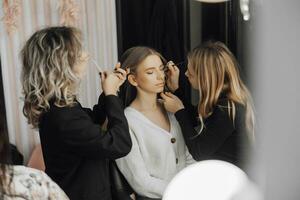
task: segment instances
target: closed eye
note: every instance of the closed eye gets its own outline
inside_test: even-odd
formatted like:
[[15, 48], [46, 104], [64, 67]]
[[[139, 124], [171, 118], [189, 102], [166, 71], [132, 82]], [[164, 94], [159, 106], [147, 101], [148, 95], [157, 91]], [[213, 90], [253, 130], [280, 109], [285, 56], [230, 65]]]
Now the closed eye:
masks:
[[149, 74], [153, 74], [153, 73], [152, 69], [151, 71], [148, 71], [145, 73]]

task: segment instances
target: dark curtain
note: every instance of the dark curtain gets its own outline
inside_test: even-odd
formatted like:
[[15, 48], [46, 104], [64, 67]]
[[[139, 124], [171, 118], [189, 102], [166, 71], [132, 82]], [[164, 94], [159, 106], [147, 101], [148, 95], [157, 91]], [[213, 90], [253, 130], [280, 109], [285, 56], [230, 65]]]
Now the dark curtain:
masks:
[[172, 60], [175, 62], [181, 62], [185, 57], [183, 45], [182, 31], [182, 6], [181, 8], [182, 1], [174, 0], [120, 0], [116, 2], [119, 7], [119, 14], [118, 29], [121, 29], [118, 34], [119, 40], [119, 57], [127, 49], [133, 46], [142, 45], [151, 47], [159, 51], [168, 60]]
[[237, 45], [238, 23], [240, 23], [238, 20], [239, 3], [236, 1], [229, 1], [224, 3], [212, 4], [202, 3], [202, 8], [201, 10], [202, 14], [202, 18], [201, 22], [202, 26], [202, 34], [201, 41], [214, 40], [221, 41], [226, 44], [236, 57], [238, 57], [237, 50]]
[[116, 0], [116, 4], [118, 37], [118, 53], [120, 58], [124, 51], [129, 48], [134, 46], [141, 45], [152, 47], [158, 51], [168, 60], [172, 60], [176, 63], [181, 63], [178, 67], [181, 69], [180, 80], [181, 89], [185, 96], [190, 97], [190, 86], [184, 74], [186, 70], [186, 62], [182, 63], [182, 62], [186, 60], [186, 55], [189, 48], [189, 23], [187, 19], [189, 15], [189, 0]]

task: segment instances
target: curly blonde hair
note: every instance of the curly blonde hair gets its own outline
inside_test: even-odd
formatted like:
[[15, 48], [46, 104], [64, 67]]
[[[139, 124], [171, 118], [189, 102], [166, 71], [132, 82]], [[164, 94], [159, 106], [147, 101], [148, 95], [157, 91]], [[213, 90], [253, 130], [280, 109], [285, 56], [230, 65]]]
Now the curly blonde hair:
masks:
[[29, 124], [36, 128], [38, 127], [41, 114], [48, 110], [50, 107], [50, 100], [57, 106], [61, 107], [74, 105], [79, 81], [79, 79], [73, 71], [73, 67], [79, 60], [82, 54], [81, 33], [78, 29], [71, 27], [62, 27], [51, 27], [40, 30], [36, 32], [28, 39], [21, 52], [21, 58], [23, 67], [22, 72], [22, 82], [24, 98], [24, 103], [23, 112], [27, 119]]

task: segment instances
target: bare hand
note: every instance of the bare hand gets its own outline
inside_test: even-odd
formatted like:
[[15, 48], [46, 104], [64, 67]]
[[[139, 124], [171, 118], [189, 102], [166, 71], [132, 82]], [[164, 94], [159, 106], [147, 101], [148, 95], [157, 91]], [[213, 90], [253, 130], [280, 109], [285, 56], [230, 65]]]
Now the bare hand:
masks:
[[167, 78], [166, 82], [169, 89], [173, 92], [175, 92], [179, 87], [179, 76], [180, 72], [179, 68], [175, 65], [173, 61], [169, 61], [167, 64], [168, 71], [167, 72]]
[[125, 82], [128, 72], [123, 69], [120, 68], [121, 64], [119, 63], [117, 63], [115, 67], [115, 71], [110, 73], [105, 71], [104, 72], [100, 74], [102, 88], [105, 95], [117, 95], [117, 91], [118, 91], [120, 86]]
[[167, 93], [161, 93], [160, 96], [162, 97], [164, 106], [166, 110], [172, 113], [175, 113], [180, 110], [184, 108], [184, 106], [181, 100], [176, 96], [169, 92], [165, 92]]

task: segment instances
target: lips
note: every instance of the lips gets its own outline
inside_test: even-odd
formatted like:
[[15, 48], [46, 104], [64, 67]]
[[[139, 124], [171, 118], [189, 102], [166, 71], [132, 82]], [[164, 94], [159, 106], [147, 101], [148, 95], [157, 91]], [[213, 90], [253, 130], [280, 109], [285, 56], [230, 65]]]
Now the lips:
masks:
[[156, 86], [164, 86], [166, 84], [164, 83], [158, 83], [160, 84], [156, 84]]

